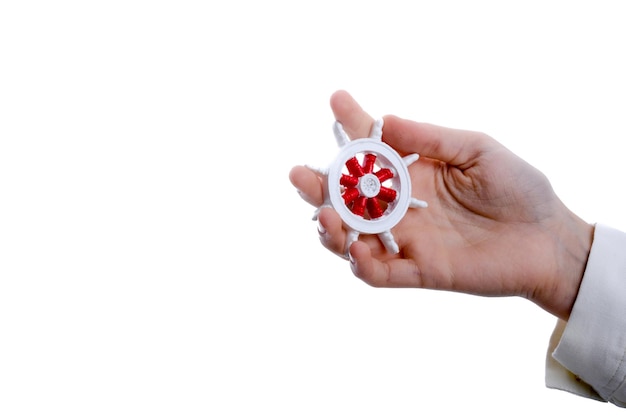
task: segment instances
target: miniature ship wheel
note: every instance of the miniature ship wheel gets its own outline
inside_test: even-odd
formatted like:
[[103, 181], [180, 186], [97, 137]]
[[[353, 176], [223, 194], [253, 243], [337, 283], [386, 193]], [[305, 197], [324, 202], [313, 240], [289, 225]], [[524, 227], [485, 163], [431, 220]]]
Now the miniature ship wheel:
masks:
[[349, 230], [347, 248], [362, 234], [377, 234], [389, 253], [398, 253], [399, 248], [391, 232], [392, 228], [404, 217], [408, 208], [427, 207], [427, 202], [411, 197], [411, 182], [407, 167], [417, 161], [420, 155], [414, 154], [402, 157], [392, 148], [382, 141], [382, 120], [377, 120], [369, 137], [350, 141], [339, 121], [334, 123], [334, 131], [340, 152], [327, 170], [315, 170], [325, 178], [325, 200], [322, 207], [329, 206], [335, 209]]

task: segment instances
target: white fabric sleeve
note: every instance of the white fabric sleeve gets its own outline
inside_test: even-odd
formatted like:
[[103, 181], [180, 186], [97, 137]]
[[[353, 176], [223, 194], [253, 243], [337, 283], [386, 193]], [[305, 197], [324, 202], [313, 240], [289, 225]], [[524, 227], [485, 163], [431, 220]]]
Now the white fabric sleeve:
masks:
[[594, 239], [580, 289], [568, 322], [559, 321], [552, 337], [546, 363], [546, 383], [548, 387], [560, 389], [590, 398], [611, 402], [621, 407], [626, 407], [626, 234], [602, 225], [595, 225]]

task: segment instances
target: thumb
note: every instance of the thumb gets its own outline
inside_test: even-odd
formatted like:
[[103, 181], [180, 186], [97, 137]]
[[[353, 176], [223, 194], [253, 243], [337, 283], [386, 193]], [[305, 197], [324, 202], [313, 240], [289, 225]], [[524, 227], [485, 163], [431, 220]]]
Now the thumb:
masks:
[[389, 115], [384, 117], [383, 136], [384, 141], [401, 153], [417, 153], [424, 157], [439, 160], [460, 167], [476, 159], [479, 155], [496, 147], [497, 142], [485, 134], [471, 131], [448, 128], [425, 123], [421, 123]]

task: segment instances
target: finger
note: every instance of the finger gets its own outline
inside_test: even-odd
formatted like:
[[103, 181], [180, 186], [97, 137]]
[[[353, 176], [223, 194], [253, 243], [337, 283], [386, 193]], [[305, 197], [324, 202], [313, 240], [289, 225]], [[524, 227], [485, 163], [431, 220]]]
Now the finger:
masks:
[[482, 133], [464, 130], [454, 129], [424, 123], [420, 123], [394, 116], [385, 116], [384, 121], [383, 140], [401, 153], [418, 153], [422, 156], [442, 161], [460, 167], [475, 160], [481, 154], [494, 148], [496, 144], [495, 140]]
[[336, 120], [342, 124], [344, 130], [351, 139], [363, 138], [368, 137], [372, 128], [374, 120], [370, 115], [366, 113], [348, 92], [340, 90], [332, 94], [330, 101], [331, 108]]
[[415, 288], [420, 288], [423, 286], [419, 270], [415, 264], [410, 260], [399, 258], [391, 259], [384, 262], [372, 256], [371, 248], [363, 242], [354, 242], [350, 248], [349, 253], [352, 272], [358, 277], [368, 284], [374, 287]]
[[294, 166], [288, 175], [291, 182], [297, 190], [301, 197], [307, 202], [316, 207], [322, 206], [323, 200], [323, 189], [320, 177], [308, 168], [301, 166]]
[[318, 218], [318, 229], [320, 236], [320, 240], [324, 247], [342, 257], [346, 257], [346, 233], [343, 227], [343, 222], [337, 213], [333, 209], [325, 208], [320, 211]]

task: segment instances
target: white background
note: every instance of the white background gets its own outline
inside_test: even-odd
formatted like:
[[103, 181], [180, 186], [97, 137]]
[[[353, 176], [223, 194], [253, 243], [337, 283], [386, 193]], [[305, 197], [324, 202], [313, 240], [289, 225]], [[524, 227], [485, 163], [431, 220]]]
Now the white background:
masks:
[[622, 143], [625, 139], [626, 75], [624, 11], [620, 1], [319, 1], [124, 1], [7, 1], [0, 3], [0, 415], [5, 416], [365, 416], [457, 415], [476, 412], [490, 416], [554, 413], [562, 415], [617, 415], [621, 409], [544, 388], [544, 354], [555, 319], [525, 299], [491, 299], [431, 291], [372, 289], [352, 276], [347, 264], [320, 246], [310, 206], [300, 200], [287, 179], [293, 164], [325, 165], [336, 153], [328, 98], [335, 89], [347, 89], [375, 116], [391, 113], [421, 121], [487, 132], [546, 173], [564, 202], [588, 222], [602, 222], [625, 230]]

